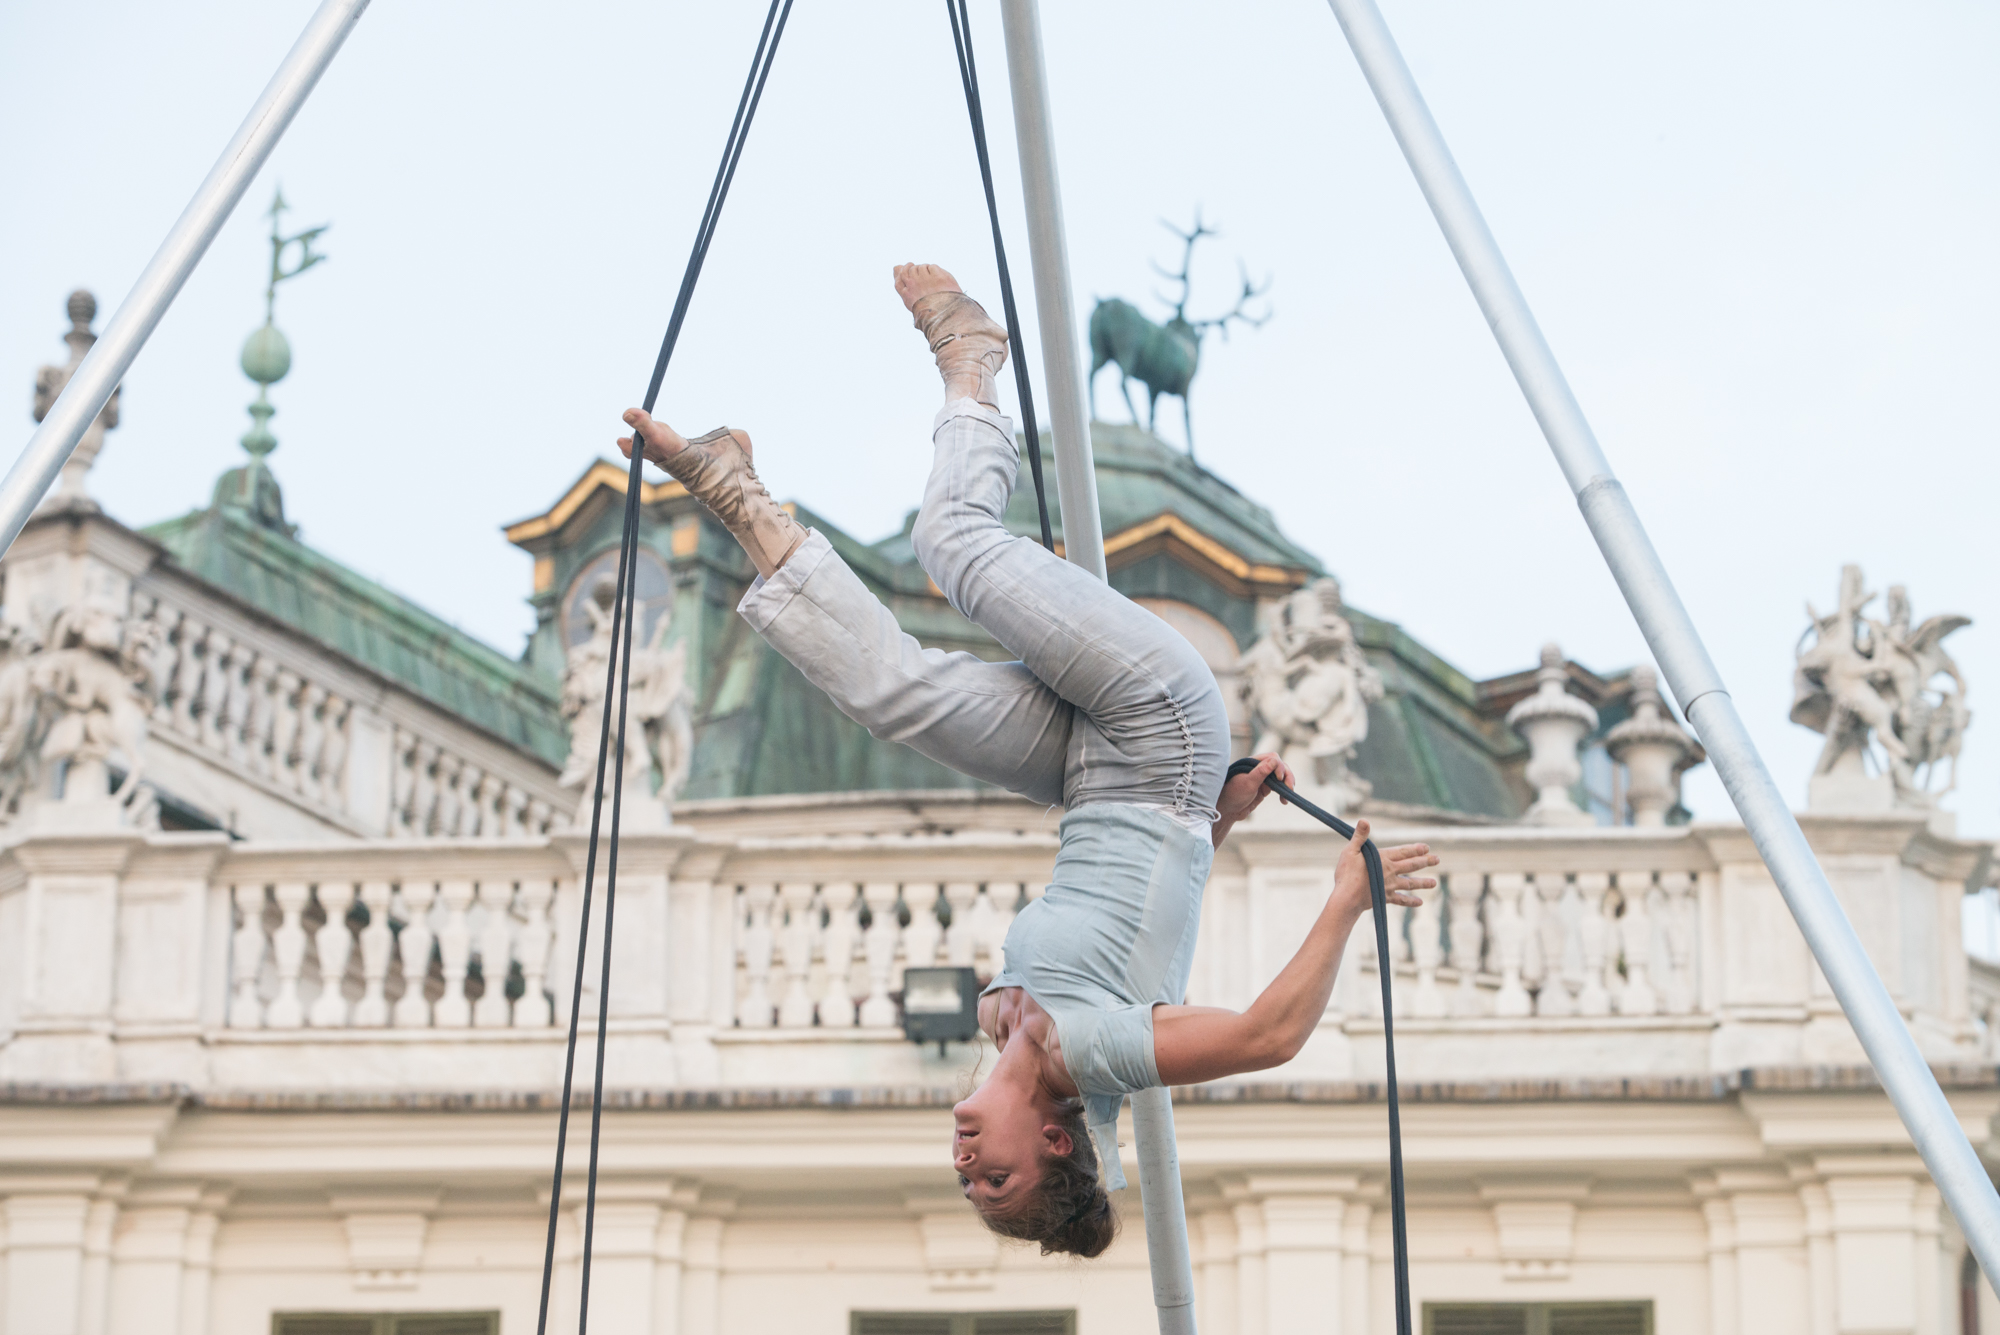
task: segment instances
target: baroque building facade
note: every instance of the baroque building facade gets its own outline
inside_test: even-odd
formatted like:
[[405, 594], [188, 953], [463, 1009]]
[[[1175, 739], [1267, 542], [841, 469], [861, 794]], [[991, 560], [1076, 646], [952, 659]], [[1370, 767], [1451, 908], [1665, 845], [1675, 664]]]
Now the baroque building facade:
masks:
[[[310, 548], [285, 520], [267, 432], [200, 511], [133, 529], [88, 499], [83, 462], [0, 562], [0, 1329], [8, 1334], [453, 1335], [534, 1329], [570, 997], [609, 1030], [590, 1309], [598, 1327], [666, 1335], [736, 1332], [1143, 1333], [1154, 1323], [1136, 1186], [1121, 1201], [1128, 1230], [1100, 1262], [1054, 1263], [985, 1233], [955, 1190], [944, 1111], [977, 1076], [982, 1050], [910, 1043], [900, 1024], [903, 969], [945, 963], [996, 973], [1007, 925], [1049, 874], [1058, 814], [973, 784], [846, 721], [732, 612], [752, 573], [733, 542], [672, 482], [640, 496], [636, 709], [610, 998], [575, 977], [585, 837], [576, 747], [594, 759], [604, 582], [615, 562], [625, 469], [594, 462], [550, 508], [505, 530], [533, 559], [534, 634], [516, 660]], [[1223, 682], [1239, 751], [1278, 745], [1324, 798], [1442, 855], [1441, 890], [1391, 924], [1392, 960], [1357, 931], [1327, 1015], [1297, 1061], [1262, 1077], [1175, 1091], [1202, 1330], [1223, 1335], [1387, 1330], [1390, 1306], [1379, 971], [1394, 971], [1416, 1300], [1431, 1332], [1958, 1335], [2000, 1329], [1996, 1306], [1740, 824], [1687, 819], [1678, 776], [1701, 758], [1644, 668], [1596, 674], [1546, 647], [1536, 668], [1475, 682], [1388, 621], [1345, 605], [1330, 575], [1254, 501], [1140, 430], [1093, 428], [1112, 582], [1185, 633]], [[1858, 571], [1801, 663], [1801, 720], [1830, 736], [1803, 827], [1976, 1146], [1991, 1157], [2000, 1098], [1991, 1037], [2000, 973], [1965, 953], [1959, 905], [1997, 877], [1993, 845], [1959, 838], [1917, 781], [1963, 738], [1965, 695], [1934, 687], [1942, 625], [1868, 621]], [[1267, 810], [1230, 837], [1208, 886], [1190, 1001], [1241, 1008], [1277, 971], [1328, 892], [1339, 843], [1318, 825]], [[801, 508], [926, 645], [999, 654], [929, 586], [904, 532], [867, 544]], [[573, 1173], [559, 1213], [553, 1329], [574, 1328], [585, 1193]], [[1857, 758], [1885, 732], [1905, 753], [1872, 777]], [[1033, 531], [1025, 488], [1010, 520]], [[72, 301], [74, 350], [90, 315]]]

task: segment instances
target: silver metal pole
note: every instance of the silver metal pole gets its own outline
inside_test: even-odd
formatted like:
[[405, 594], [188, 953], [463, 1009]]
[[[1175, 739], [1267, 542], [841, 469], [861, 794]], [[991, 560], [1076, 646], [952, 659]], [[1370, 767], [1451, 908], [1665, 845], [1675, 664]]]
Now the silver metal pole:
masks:
[[[1029, 231], [1030, 251], [1056, 465], [1066, 558], [1104, 580], [1107, 571], [1076, 330], [1037, 0], [1002, 0], [1001, 7]], [[1143, 1205], [1159, 1327], [1163, 1335], [1196, 1335], [1191, 1260], [1169, 1090], [1148, 1089], [1131, 1096]]]
[[1035, 0], [1002, 0], [1001, 8], [1026, 209], [1032, 266], [1066, 558], [1103, 579], [1107, 574], [1074, 312], [1037, 4]]
[[132, 289], [70, 380], [0, 486], [0, 554], [9, 547], [123, 377], [368, 4], [368, 0], [324, 0], [321, 5]]
[[1130, 1095], [1155, 1302], [1161, 1335], [1196, 1335], [1193, 1277], [1170, 1091], [1164, 1088], [1149, 1088]]
[[1504, 353], [1659, 666], [1702, 743], [1888, 1093], [1989, 1280], [2000, 1282], [2000, 1197], [1859, 941], [1794, 817], [1752, 742], [1675, 588], [1569, 388], [1373, 0], [1328, 0]]

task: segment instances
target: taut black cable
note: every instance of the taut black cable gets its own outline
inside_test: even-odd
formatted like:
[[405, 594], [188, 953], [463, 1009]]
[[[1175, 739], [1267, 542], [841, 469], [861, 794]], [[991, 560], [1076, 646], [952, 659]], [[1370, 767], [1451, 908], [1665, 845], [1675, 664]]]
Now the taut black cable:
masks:
[[[636, 607], [636, 553], [644, 452], [636, 431], [627, 483], [589, 840], [578, 933], [578, 951], [570, 1017], [537, 1332], [546, 1335], [584, 975], [587, 959], [589, 922], [611, 738], [611, 700], [617, 698], [616, 753], [621, 760], [613, 772], [595, 1058], [577, 1335], [586, 1335], [599, 1155], [611, 970], [617, 860], [627, 728], [627, 703]], [[793, 2], [773, 0], [766, 18], [643, 403], [648, 415], [654, 408], [719, 217]]]
[[1003, 307], [1038, 508], [1042, 540], [1046, 548], [1053, 552], [1053, 541], [1045, 488], [1038, 430], [1028, 370], [1025, 362], [1019, 322], [998, 214], [976, 74], [966, 0], [945, 0], [953, 35], [992, 232]]
[[[1364, 842], [1361, 849], [1368, 874], [1381, 987], [1385, 1045], [1395, 1310], [1397, 1335], [1412, 1335], [1405, 1188], [1400, 1129], [1400, 1116], [1393, 1034], [1392, 961], [1390, 956], [1385, 878], [1380, 854], [1372, 839]], [[1350, 841], [1356, 828], [1304, 798], [1272, 775], [1265, 778], [1264, 785]], [[1252, 756], [1232, 762], [1226, 777], [1232, 778], [1252, 771], [1259, 761]]]

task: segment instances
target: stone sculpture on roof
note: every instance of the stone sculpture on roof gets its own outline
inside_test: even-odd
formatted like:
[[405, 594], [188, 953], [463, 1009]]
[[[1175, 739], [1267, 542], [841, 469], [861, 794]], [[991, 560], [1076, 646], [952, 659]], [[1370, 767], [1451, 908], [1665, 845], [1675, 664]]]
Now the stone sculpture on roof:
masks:
[[1278, 751], [1306, 786], [1322, 791], [1333, 809], [1351, 809], [1369, 796], [1371, 785], [1349, 769], [1358, 745], [1368, 734], [1368, 705], [1384, 697], [1381, 675], [1368, 663], [1344, 614], [1339, 581], [1325, 576], [1293, 592], [1281, 605], [1269, 629], [1239, 661], [1239, 690], [1251, 710], [1258, 730], [1254, 752]]
[[[36, 372], [33, 414], [35, 422], [42, 422], [98, 338], [90, 326], [97, 312], [97, 303], [90, 291], [79, 289], [70, 294], [66, 307], [73, 328], [63, 336], [71, 351], [66, 365], [45, 365]], [[119, 392], [115, 388], [109, 400], [82, 436], [69, 459], [64, 465], [50, 504], [86, 501], [85, 478], [104, 442], [105, 433], [119, 424]]]
[[[686, 643], [664, 644], [671, 618], [663, 609], [647, 643], [634, 645], [629, 672], [621, 827], [625, 829], [660, 829], [671, 822], [671, 802], [686, 783], [692, 761], [692, 696], [687, 683]], [[585, 826], [590, 820], [604, 720], [606, 678], [613, 650], [612, 629], [615, 582], [601, 579], [583, 604], [592, 622], [592, 634], [569, 650], [563, 681], [561, 709], [571, 728], [571, 744], [559, 785], [579, 792], [576, 822]], [[612, 721], [614, 744], [617, 718]]]
[[[1894, 805], [1928, 810], [1956, 786], [1958, 757], [1970, 718], [1963, 675], [1942, 644], [1949, 635], [1971, 623], [1969, 618], [1953, 614], [1931, 616], [1912, 630], [1910, 603], [1904, 586], [1891, 586], [1885, 601], [1886, 622], [1864, 614], [1877, 595], [1865, 589], [1860, 566], [1843, 566], [1837, 606], [1824, 617], [1808, 602], [1810, 623], [1798, 646], [1791, 720], [1826, 735], [1815, 770], [1815, 799], [1846, 806], [1870, 783], [1866, 765], [1878, 746]], [[1930, 790], [1941, 768], [1949, 773], [1943, 788]]]

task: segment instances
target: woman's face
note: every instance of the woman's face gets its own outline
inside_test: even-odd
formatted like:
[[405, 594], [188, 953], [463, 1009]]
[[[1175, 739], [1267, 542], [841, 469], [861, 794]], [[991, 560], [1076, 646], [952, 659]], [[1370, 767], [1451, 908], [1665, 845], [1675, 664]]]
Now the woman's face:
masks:
[[1050, 1150], [1046, 1132], [1053, 1132], [1067, 1142], [1068, 1136], [1048, 1121], [1036, 1098], [1016, 1085], [990, 1082], [954, 1108], [953, 1160], [964, 1194], [982, 1211], [1003, 1211], [1026, 1194], [1041, 1177], [1043, 1155]]

